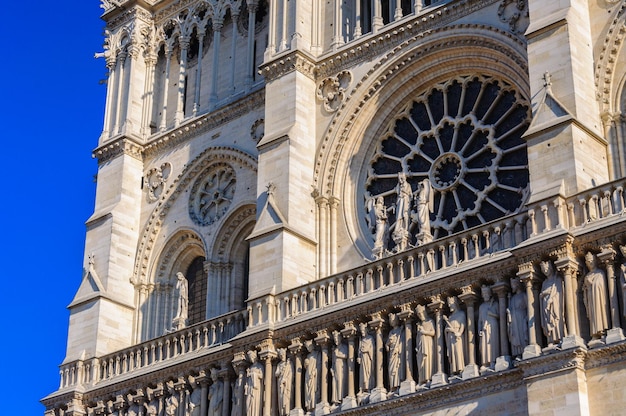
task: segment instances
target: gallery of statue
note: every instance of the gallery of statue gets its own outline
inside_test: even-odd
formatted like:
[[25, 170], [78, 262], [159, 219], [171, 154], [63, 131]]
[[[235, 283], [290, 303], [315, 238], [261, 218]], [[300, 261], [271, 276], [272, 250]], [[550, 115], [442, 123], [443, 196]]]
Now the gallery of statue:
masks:
[[103, 129], [92, 154], [98, 161], [95, 209], [87, 220], [83, 275], [75, 276], [77, 292], [69, 307], [68, 341], [58, 389], [42, 399], [46, 416], [261, 416], [487, 414], [491, 415], [616, 414], [626, 407], [626, 119], [626, 0], [322, 0], [100, 0], [106, 26], [103, 50], [97, 53], [107, 71]]

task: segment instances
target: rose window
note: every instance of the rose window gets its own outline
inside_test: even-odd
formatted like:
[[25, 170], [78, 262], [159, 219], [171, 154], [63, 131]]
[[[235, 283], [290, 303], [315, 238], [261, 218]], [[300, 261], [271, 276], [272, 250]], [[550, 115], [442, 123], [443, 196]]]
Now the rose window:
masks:
[[[412, 101], [395, 117], [377, 145], [366, 172], [364, 196], [369, 227], [377, 247], [396, 251], [406, 248], [408, 244], [414, 245], [479, 225], [515, 212], [526, 202], [529, 182], [526, 147], [522, 135], [528, 126], [529, 114], [527, 102], [508, 83], [485, 76], [458, 77], [438, 85]], [[384, 223], [388, 230], [375, 230]], [[411, 186], [409, 192], [404, 182]], [[373, 209], [378, 200], [377, 210]]]
[[229, 207], [234, 197], [236, 181], [235, 176], [235, 172], [229, 165], [223, 164], [210, 166], [193, 185], [190, 200], [190, 215], [193, 220], [200, 225], [210, 225], [223, 216]]

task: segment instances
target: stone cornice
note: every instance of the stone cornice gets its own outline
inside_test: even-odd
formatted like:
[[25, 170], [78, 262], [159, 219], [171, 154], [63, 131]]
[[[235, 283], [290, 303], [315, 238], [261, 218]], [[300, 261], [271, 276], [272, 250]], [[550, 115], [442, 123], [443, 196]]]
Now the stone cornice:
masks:
[[182, 124], [177, 128], [157, 136], [149, 141], [144, 148], [144, 155], [147, 159], [157, 153], [175, 146], [191, 137], [195, 137], [249, 113], [263, 108], [265, 100], [265, 90], [262, 88], [238, 100], [214, 111], [188, 121]]
[[582, 348], [577, 348], [553, 353], [526, 360], [518, 361], [515, 364], [516, 367], [522, 370], [524, 379], [527, 380], [537, 377], [541, 377], [558, 372], [578, 369], [585, 371], [585, 359], [587, 352]]
[[265, 78], [266, 82], [270, 82], [290, 72], [297, 71], [311, 79], [315, 80], [316, 65], [312, 57], [299, 50], [298, 50], [279, 56], [271, 61], [263, 64], [260, 67], [259, 73]]
[[103, 164], [122, 154], [127, 155], [139, 160], [142, 160], [142, 154], [143, 148], [141, 144], [130, 138], [125, 136], [122, 136], [110, 142], [104, 144], [93, 151], [92, 157], [97, 158], [99, 164]]
[[618, 363], [622, 363], [626, 362], [626, 340], [615, 344], [608, 345], [602, 348], [593, 349], [587, 352], [587, 358], [585, 363], [585, 367], [587, 370], [599, 367], [606, 366]]

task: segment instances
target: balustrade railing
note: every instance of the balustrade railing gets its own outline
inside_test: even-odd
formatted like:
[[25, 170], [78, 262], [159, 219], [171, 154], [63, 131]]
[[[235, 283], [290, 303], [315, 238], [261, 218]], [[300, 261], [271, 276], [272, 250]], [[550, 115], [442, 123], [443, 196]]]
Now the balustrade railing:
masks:
[[60, 370], [61, 380], [60, 387], [61, 389], [81, 384], [91, 384], [110, 379], [123, 374], [175, 358], [223, 344], [235, 336], [244, 331], [247, 326], [247, 317], [244, 311], [236, 311], [165, 335], [104, 356], [86, 360], [78, 360], [62, 365]]
[[280, 322], [370, 293], [380, 290], [407, 280], [423, 278], [432, 273], [459, 266], [515, 247], [530, 238], [539, 237], [548, 233], [566, 229], [571, 231], [606, 218], [620, 216], [626, 211], [625, 194], [626, 180], [623, 179], [590, 189], [568, 198], [557, 195], [529, 204], [527, 210], [405, 251], [285, 292], [259, 300], [253, 300], [248, 308], [250, 327], [269, 322]]
[[527, 210], [393, 255], [285, 292], [248, 301], [248, 309], [224, 315], [102, 357], [62, 364], [60, 389], [82, 384], [92, 384], [226, 342], [246, 329], [270, 323], [279, 323], [335, 305], [351, 301], [378, 291], [384, 291], [402, 282], [413, 281], [417, 283], [447, 269], [472, 264], [513, 248], [530, 239], [547, 237], [554, 232], [584, 232], [585, 228], [595, 224], [610, 225], [612, 219], [619, 221], [626, 210], [625, 194], [626, 179], [621, 179], [585, 191], [567, 198], [556, 196], [529, 204]]

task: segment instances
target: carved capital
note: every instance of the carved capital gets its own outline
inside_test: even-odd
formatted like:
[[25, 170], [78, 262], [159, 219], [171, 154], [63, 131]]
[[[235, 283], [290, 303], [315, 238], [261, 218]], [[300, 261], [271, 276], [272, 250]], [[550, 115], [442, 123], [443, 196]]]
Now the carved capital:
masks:
[[348, 339], [353, 338], [356, 334], [356, 328], [354, 322], [355, 321], [349, 321], [345, 323], [344, 324], [344, 328], [340, 331], [342, 334], [344, 338]]
[[457, 296], [465, 305], [470, 306], [474, 305], [478, 299], [478, 296], [471, 285], [466, 285], [461, 288], [461, 293]]

